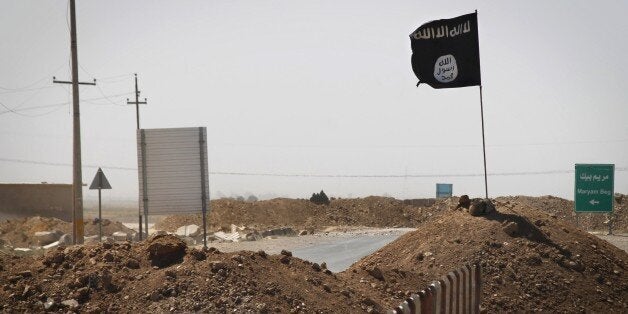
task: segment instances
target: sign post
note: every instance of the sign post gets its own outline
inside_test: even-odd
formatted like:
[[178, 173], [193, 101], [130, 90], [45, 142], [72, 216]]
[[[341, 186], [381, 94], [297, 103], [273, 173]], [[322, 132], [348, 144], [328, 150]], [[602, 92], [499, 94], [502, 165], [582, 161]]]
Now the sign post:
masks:
[[[614, 190], [614, 164], [575, 164], [575, 175], [574, 204], [576, 215], [579, 213], [609, 213], [611, 216], [613, 212]], [[612, 233], [611, 219], [609, 219], [609, 234]]]
[[99, 241], [102, 241], [102, 224], [101, 201], [101, 189], [111, 189], [111, 186], [108, 181], [103, 171], [99, 168], [89, 188], [91, 190], [98, 189], [98, 211], [99, 233]]

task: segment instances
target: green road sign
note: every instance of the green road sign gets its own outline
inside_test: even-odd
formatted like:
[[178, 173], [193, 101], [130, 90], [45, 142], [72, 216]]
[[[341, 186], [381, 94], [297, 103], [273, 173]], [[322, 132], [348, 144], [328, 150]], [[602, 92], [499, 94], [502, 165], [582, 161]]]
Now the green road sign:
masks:
[[575, 164], [575, 212], [613, 212], [614, 181], [614, 164]]

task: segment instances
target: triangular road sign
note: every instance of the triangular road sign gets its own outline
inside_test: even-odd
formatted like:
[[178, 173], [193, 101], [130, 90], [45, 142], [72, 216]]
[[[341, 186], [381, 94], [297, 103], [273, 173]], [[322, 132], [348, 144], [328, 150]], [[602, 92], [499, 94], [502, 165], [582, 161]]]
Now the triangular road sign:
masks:
[[107, 179], [103, 171], [99, 168], [89, 188], [90, 189], [110, 189], [112, 188]]

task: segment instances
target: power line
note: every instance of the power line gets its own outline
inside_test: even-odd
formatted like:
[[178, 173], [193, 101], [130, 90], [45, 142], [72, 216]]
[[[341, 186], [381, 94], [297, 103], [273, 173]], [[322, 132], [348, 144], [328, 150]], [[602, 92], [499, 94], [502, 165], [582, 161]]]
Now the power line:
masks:
[[[485, 175], [482, 173], [476, 173], [438, 174], [314, 174], [278, 173], [250, 172], [216, 171], [210, 171], [209, 174], [216, 175], [241, 176], [276, 177], [289, 177], [312, 178], [433, 178], [456, 177], [479, 177]], [[545, 171], [531, 171], [509, 172], [498, 172], [488, 173], [489, 176], [513, 176], [536, 175], [567, 174], [574, 173], [574, 170], [547, 170]], [[63, 166], [68, 167], [73, 165], [66, 163], [61, 163], [38, 161], [20, 159], [0, 158], [0, 161], [53, 166]], [[93, 168], [101, 167], [111, 169], [131, 171], [137, 171], [137, 168], [133, 167], [83, 165], [84, 167]], [[624, 172], [628, 171], [628, 167], [616, 167], [615, 171], [620, 172]]]
[[[482, 173], [456, 174], [389, 174], [377, 175], [379, 174], [370, 175], [336, 174], [299, 174], [277, 173], [265, 173], [243, 172], [226, 172], [214, 171], [209, 174], [218, 175], [249, 176], [283, 177], [325, 178], [432, 178], [455, 177], [480, 177], [485, 175]], [[516, 172], [502, 172], [488, 173], [489, 176], [511, 176], [534, 175], [563, 174], [574, 173], [574, 170], [550, 170], [548, 171], [538, 171]], [[628, 167], [617, 167], [615, 171], [628, 171]]]
[[[15, 92], [22, 91], [29, 89], [33, 87], [39, 83], [47, 79], [53, 74], [64, 66], [63, 64], [57, 68], [53, 71], [47, 75], [31, 83], [24, 86], [20, 87], [13, 88], [0, 86], [0, 89], [7, 91]], [[4, 92], [1, 94], [7, 93], [9, 92]]]
[[[72, 167], [72, 164], [68, 163], [47, 162], [43, 161], [37, 161], [21, 159], [1, 158], [0, 157], [0, 161], [28, 164], [44, 165], [49, 166], [53, 166]], [[101, 166], [85, 164], [84, 163], [83, 167], [92, 168], [96, 168], [100, 167], [104, 168], [122, 170], [131, 170], [136, 171], [136, 168], [127, 167], [105, 166]]]
[[25, 92], [42, 90], [46, 89], [50, 89], [55, 87], [57, 86], [51, 85], [49, 86], [45, 86], [29, 88], [13, 90], [6, 91], [4, 92], [0, 92], [0, 96], [1, 95], [16, 93], [20, 93]]
[[61, 106], [50, 111], [44, 113], [34, 114], [26, 114], [19, 112], [21, 110], [16, 110], [9, 108], [5, 105], [2, 103], [0, 103], [1, 106], [9, 110], [2, 113], [10, 112], [21, 116], [28, 117], [38, 117], [50, 114], [62, 108]]
[[[44, 105], [34, 106], [24, 108], [16, 109], [12, 109], [1, 103], [0, 103], [4, 107], [8, 110], [2, 111], [0, 113], [0, 115], [8, 113], [15, 113], [19, 112], [39, 109], [44, 108], [66, 105], [70, 103], [70, 101], [66, 101], [66, 102], [57, 103]], [[124, 96], [129, 95], [134, 93], [130, 92], [128, 93], [123, 93], [102, 97], [82, 99], [81, 100], [89, 103], [89, 101], [94, 100], [100, 100], [113, 97]], [[98, 104], [101, 105], [103, 104]]]
[[[297, 144], [271, 144], [245, 143], [241, 144], [235, 143], [218, 143], [207, 145], [217, 147], [221, 146], [244, 147], [267, 148], [311, 149], [323, 149], [327, 148], [336, 149], [370, 149], [374, 148], [391, 149], [401, 148], [404, 149], [427, 148], [475, 148], [482, 145], [470, 144], [428, 144], [408, 145], [398, 144], [400, 145], [388, 144], [323, 144], [319, 145]], [[510, 147], [533, 146], [571, 145], [576, 144], [586, 144], [615, 143], [628, 142], [628, 139], [618, 139], [616, 140], [601, 140], [579, 141], [564, 141], [548, 142], [526, 143], [508, 143], [485, 145], [488, 147]]]

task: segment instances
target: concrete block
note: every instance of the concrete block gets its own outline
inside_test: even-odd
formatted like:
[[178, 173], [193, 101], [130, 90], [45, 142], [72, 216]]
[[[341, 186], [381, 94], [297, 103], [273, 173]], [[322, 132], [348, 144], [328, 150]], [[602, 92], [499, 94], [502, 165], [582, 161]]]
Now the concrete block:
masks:
[[39, 245], [43, 246], [51, 243], [57, 241], [60, 237], [61, 236], [60, 232], [56, 231], [43, 231], [39, 232], [35, 232], [34, 237], [37, 241]]
[[53, 242], [47, 245], [43, 246], [43, 249], [50, 249], [58, 247], [60, 244], [60, 242], [58, 241], [54, 241], [56, 242]]
[[116, 241], [126, 241], [131, 239], [131, 236], [125, 232], [117, 231], [112, 234], [113, 239]]
[[61, 236], [58, 241], [60, 246], [64, 246], [71, 245], [72, 243], [72, 236], [69, 234], [65, 234]]
[[188, 246], [192, 246], [197, 244], [196, 240], [190, 237], [181, 237], [181, 238]]
[[192, 224], [191, 225], [187, 225], [185, 226], [179, 227], [175, 233], [176, 235], [181, 236], [195, 237], [199, 235], [201, 232], [199, 225]]
[[218, 239], [219, 241], [232, 242], [237, 242], [239, 241], [241, 236], [240, 235], [238, 232], [231, 233], [227, 233], [220, 231], [215, 233], [214, 232], [214, 237]]
[[[91, 243], [95, 243], [99, 241], [98, 235], [93, 235], [91, 236], [85, 236], [84, 239], [84, 243], [86, 244]], [[103, 241], [105, 239], [104, 235], [103, 237]]]

